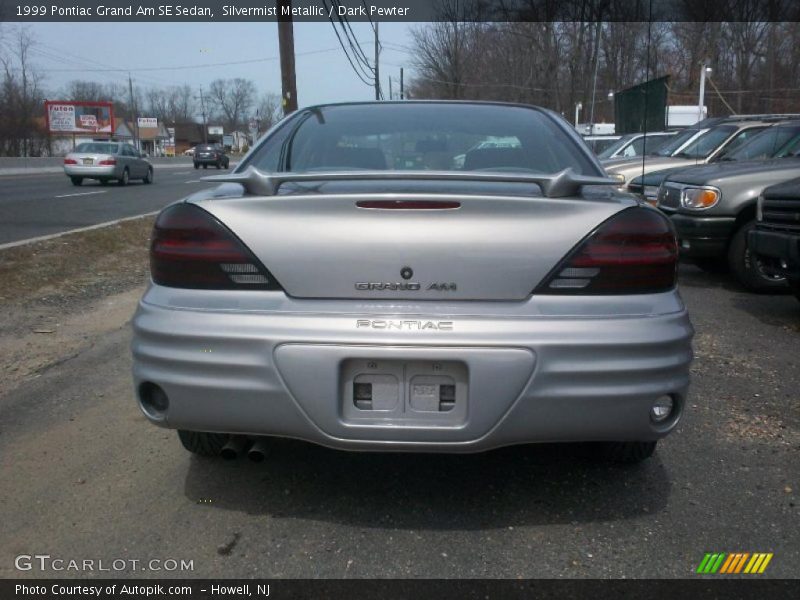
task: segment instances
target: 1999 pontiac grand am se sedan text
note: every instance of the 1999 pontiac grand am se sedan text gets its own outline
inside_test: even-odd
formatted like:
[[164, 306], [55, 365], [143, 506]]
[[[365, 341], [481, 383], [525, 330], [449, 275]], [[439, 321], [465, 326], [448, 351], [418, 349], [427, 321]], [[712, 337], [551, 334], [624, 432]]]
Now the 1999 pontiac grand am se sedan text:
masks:
[[[669, 218], [627, 194], [621, 194], [571, 127], [554, 113], [535, 107], [494, 103], [384, 102], [318, 106], [296, 112], [273, 128], [232, 173], [210, 178], [223, 183], [165, 208], [156, 220], [151, 247], [151, 283], [133, 320], [134, 383], [141, 409], [152, 423], [177, 429], [185, 448], [201, 455], [234, 454], [265, 436], [295, 437], [339, 449], [470, 453], [520, 443], [595, 441], [615, 460], [634, 462], [652, 455], [657, 440], [674, 429], [686, 405], [693, 330], [676, 286], [677, 245]], [[482, 143], [500, 138], [510, 141], [500, 147]]]

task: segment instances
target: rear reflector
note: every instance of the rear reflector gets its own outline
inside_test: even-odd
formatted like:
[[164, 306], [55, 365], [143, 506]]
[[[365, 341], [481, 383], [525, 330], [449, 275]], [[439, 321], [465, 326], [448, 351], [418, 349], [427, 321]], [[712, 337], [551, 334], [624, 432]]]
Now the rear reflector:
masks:
[[160, 213], [154, 227], [150, 255], [151, 277], [156, 284], [172, 287], [200, 289], [239, 289], [280, 290], [280, 286], [269, 273], [236, 236], [212, 215], [195, 205], [182, 203], [170, 206]]
[[68, 165], [74, 165], [78, 164], [77, 161], [77, 160], [69, 158], [65, 158], [63, 162], [63, 164]]
[[456, 201], [436, 201], [414, 200], [382, 200], [378, 201], [358, 201], [356, 207], [368, 209], [388, 209], [411, 210], [447, 210], [460, 208], [461, 203]]
[[635, 207], [617, 214], [595, 230], [568, 255], [536, 292], [540, 294], [637, 294], [667, 291], [675, 287], [678, 255], [676, 238], [670, 221], [658, 211], [643, 207]]

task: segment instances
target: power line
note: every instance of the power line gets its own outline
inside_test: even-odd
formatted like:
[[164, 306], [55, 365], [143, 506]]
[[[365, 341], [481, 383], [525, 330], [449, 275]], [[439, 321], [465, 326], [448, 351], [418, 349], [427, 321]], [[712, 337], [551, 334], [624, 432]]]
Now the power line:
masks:
[[[215, 63], [206, 63], [190, 65], [184, 65], [165, 67], [111, 68], [85, 69], [40, 69], [44, 72], [132, 72], [168, 71], [179, 70], [208, 68], [267, 62], [279, 60], [278, 56], [268, 57], [253, 59]], [[298, 56], [304, 56], [330, 52], [339, 49], [334, 47], [330, 48], [304, 52], [295, 54]]]
[[360, 80], [368, 86], [372, 86], [374, 81], [372, 82], [366, 79], [362, 73], [356, 66], [351, 58], [334, 22], [330, 17], [331, 12], [328, 7], [326, 0], [322, 0], [323, 5], [329, 16], [328, 18], [333, 28], [338, 41], [343, 52], [351, 67]]

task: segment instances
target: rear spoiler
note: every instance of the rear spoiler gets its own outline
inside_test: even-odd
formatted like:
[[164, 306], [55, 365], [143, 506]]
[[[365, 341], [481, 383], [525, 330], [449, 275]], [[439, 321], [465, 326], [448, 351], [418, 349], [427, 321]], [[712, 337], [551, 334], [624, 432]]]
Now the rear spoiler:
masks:
[[546, 197], [567, 197], [577, 195], [583, 186], [598, 185], [620, 185], [617, 180], [604, 177], [587, 176], [576, 174], [571, 168], [549, 175], [477, 171], [399, 171], [391, 170], [325, 171], [305, 173], [279, 172], [264, 172], [250, 165], [243, 172], [203, 177], [202, 181], [236, 183], [241, 184], [250, 195], [271, 196], [276, 194], [280, 185], [286, 182], [346, 181], [420, 180], [431, 181], [463, 181], [514, 183], [533, 183], [539, 186]]

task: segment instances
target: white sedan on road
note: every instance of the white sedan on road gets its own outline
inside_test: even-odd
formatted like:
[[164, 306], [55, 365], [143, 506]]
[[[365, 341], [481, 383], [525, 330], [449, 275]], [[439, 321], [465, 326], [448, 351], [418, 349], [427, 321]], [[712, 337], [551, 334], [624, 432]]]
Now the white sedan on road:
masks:
[[153, 165], [135, 148], [129, 144], [113, 142], [87, 142], [78, 145], [73, 152], [69, 153], [64, 159], [64, 169], [66, 174], [76, 186], [82, 185], [84, 179], [97, 179], [103, 186], [111, 180], [116, 180], [119, 185], [124, 186], [132, 179], [141, 179], [146, 185], [153, 182]]

